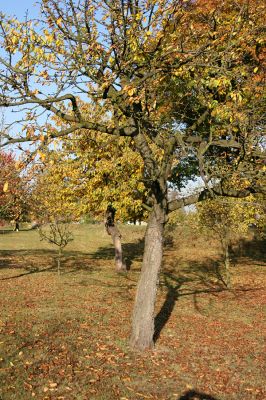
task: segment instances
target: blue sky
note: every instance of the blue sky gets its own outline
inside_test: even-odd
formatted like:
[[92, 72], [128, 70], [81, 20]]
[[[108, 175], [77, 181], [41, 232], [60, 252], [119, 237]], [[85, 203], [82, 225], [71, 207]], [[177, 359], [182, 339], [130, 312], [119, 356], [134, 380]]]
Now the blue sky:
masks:
[[29, 17], [33, 17], [37, 15], [38, 13], [38, 5], [33, 5], [37, 2], [34, 0], [0, 0], [0, 11], [8, 15], [16, 15], [19, 19], [24, 17], [27, 9], [29, 13]]
[[[0, 0], [0, 11], [7, 15], [12, 16], [16, 16], [19, 20], [23, 20], [25, 16], [27, 11], [28, 11], [28, 17], [31, 18], [38, 16], [39, 8], [39, 7], [36, 3], [36, 0]], [[5, 118], [5, 122], [9, 123], [17, 119], [18, 118], [18, 114], [13, 114], [11, 110], [7, 109], [4, 110]], [[34, 6], [35, 3], [36, 5]]]

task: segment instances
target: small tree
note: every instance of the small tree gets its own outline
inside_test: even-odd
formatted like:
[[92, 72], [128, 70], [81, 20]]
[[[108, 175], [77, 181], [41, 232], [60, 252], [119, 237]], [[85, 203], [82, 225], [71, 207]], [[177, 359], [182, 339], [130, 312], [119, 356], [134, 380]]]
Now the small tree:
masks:
[[32, 207], [36, 221], [38, 221], [40, 238], [58, 247], [57, 270], [59, 276], [60, 272], [62, 255], [64, 249], [73, 239], [71, 222], [77, 219], [79, 215], [76, 211], [76, 198], [71, 194], [71, 189], [67, 184], [63, 169], [53, 160], [49, 160], [53, 163], [44, 163], [45, 154], [41, 154], [42, 156], [37, 165], [34, 164], [32, 173], [35, 173], [35, 178], [32, 184], [32, 197], [31, 195]]
[[198, 220], [200, 227], [215, 234], [220, 241], [223, 253], [224, 281], [226, 287], [230, 288], [232, 287], [230, 262], [230, 247], [232, 239], [236, 235], [243, 234], [247, 232], [249, 225], [256, 222], [256, 216], [262, 208], [259, 203], [255, 202], [255, 198], [249, 198], [248, 200], [227, 198], [216, 198], [207, 200], [197, 206], [198, 212]]
[[61, 265], [61, 261], [63, 253], [64, 248], [73, 240], [73, 236], [71, 231], [71, 227], [70, 223], [61, 221], [56, 219], [54, 219], [46, 225], [42, 226], [39, 230], [40, 240], [44, 240], [58, 247], [57, 269], [58, 275], [60, 275]]

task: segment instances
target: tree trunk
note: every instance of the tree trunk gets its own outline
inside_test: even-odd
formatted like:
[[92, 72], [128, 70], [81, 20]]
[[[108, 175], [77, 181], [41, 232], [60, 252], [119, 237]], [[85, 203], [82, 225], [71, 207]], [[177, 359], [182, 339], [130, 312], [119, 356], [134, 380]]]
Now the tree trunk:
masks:
[[124, 271], [126, 270], [126, 266], [123, 262], [122, 251], [122, 247], [121, 238], [122, 236], [115, 224], [114, 221], [115, 213], [116, 211], [110, 204], [107, 208], [106, 214], [105, 225], [107, 232], [112, 238], [115, 249], [115, 262], [116, 270], [119, 272]]
[[161, 265], [163, 252], [163, 234], [166, 212], [163, 206], [159, 204], [155, 204], [150, 215], [145, 235], [145, 247], [142, 268], [140, 278], [138, 283], [133, 314], [132, 328], [132, 332], [130, 341], [132, 348], [143, 351], [154, 347], [154, 319], [155, 305], [157, 289], [158, 277]]
[[61, 270], [61, 261], [62, 253], [62, 249], [63, 248], [59, 247], [58, 255], [57, 264], [57, 272], [58, 276], [60, 276]]
[[229, 247], [229, 243], [227, 239], [224, 244], [224, 258], [225, 276], [225, 280], [227, 288], [231, 289], [231, 279], [230, 264]]
[[226, 234], [224, 234], [221, 238], [221, 242], [223, 251], [224, 277], [224, 282], [227, 288], [231, 289], [231, 280], [230, 261], [229, 247], [230, 241], [229, 236]]

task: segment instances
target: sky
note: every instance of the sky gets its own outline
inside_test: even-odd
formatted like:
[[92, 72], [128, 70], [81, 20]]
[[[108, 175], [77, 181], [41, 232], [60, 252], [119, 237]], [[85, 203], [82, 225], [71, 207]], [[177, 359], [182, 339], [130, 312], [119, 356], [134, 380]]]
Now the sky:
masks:
[[34, 6], [36, 2], [35, 0], [0, 0], [0, 11], [8, 15], [14, 15], [18, 17], [18, 18], [22, 18], [25, 16], [27, 9], [29, 13], [29, 17], [33, 17], [37, 15], [38, 13], [38, 5]]
[[[38, 12], [39, 8], [38, 4], [36, 4], [36, 0], [0, 0], [0, 11], [9, 16], [16, 16], [19, 20], [23, 20], [27, 12], [28, 12], [28, 17], [29, 19], [38, 16]], [[5, 109], [4, 112], [5, 121], [8, 123], [12, 122], [15, 119], [17, 119], [17, 113], [14, 117], [14, 114], [10, 111], [12, 110]]]

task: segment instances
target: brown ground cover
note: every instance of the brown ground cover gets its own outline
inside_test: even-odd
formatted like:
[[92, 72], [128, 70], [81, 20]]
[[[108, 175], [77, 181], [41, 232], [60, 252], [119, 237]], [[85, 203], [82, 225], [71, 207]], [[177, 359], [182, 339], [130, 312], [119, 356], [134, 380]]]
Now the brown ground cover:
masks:
[[263, 242], [242, 241], [242, 245], [234, 248], [235, 254], [232, 267], [233, 290], [226, 290], [221, 279], [219, 245], [212, 239], [200, 238], [179, 228], [167, 242], [158, 295], [155, 350], [143, 354], [130, 351], [128, 344], [131, 315], [137, 281], [140, 269], [144, 229], [140, 227], [122, 227], [124, 240], [124, 253], [130, 270], [124, 274], [114, 272], [112, 244], [101, 225], [82, 225], [75, 228], [75, 239], [66, 250], [61, 276], [57, 276], [55, 258], [57, 253], [50, 246], [40, 242], [36, 231], [12, 232], [0, 235], [0, 400], [28, 400], [32, 398], [44, 400], [83, 400], [87, 399], [104, 400], [125, 399], [222, 400], [262, 400], [266, 398], [265, 383], [265, 306]]

